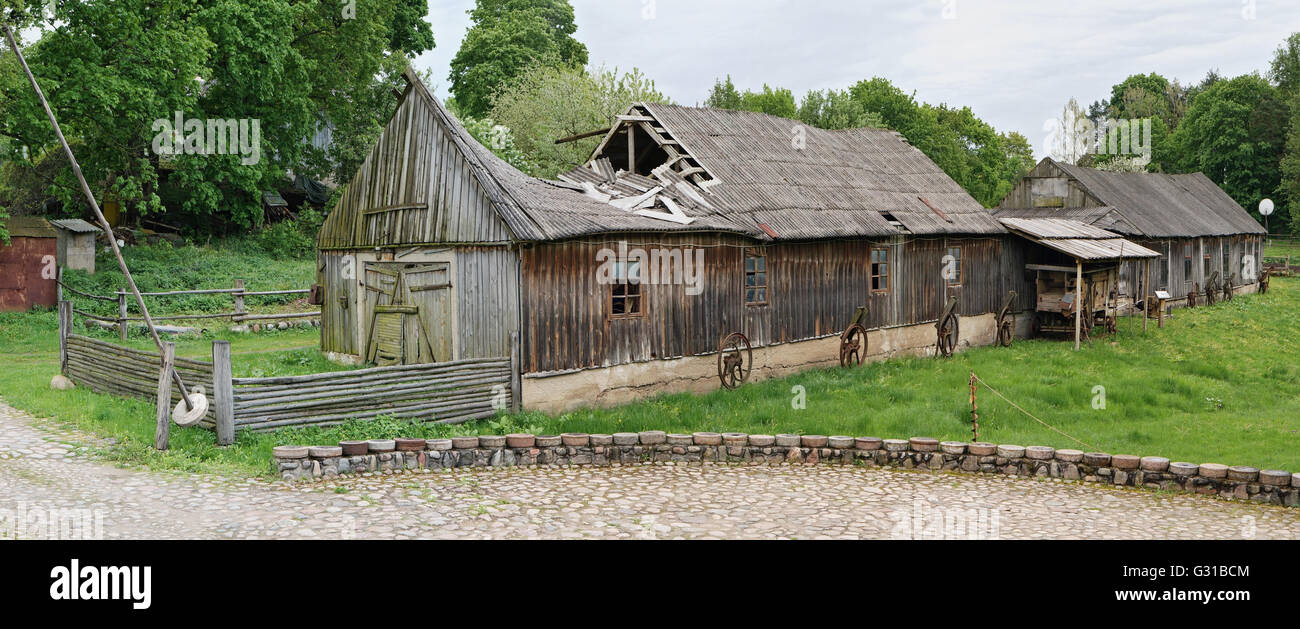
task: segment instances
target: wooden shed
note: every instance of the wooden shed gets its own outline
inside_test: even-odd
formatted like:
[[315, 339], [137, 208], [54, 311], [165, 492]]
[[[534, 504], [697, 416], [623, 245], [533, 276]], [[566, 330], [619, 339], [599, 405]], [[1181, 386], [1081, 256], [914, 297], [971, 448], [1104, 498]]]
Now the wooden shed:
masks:
[[994, 315], [1014, 289], [1027, 304], [1033, 290], [1023, 271], [1025, 246], [944, 172], [894, 131], [875, 129], [825, 131], [763, 114], [638, 103], [618, 118], [588, 162], [552, 182], [526, 176], [479, 145], [409, 71], [408, 86], [394, 116], [319, 233], [319, 282], [323, 289], [323, 351], [384, 364], [519, 355], [523, 405], [548, 410], [621, 402], [659, 392], [717, 388], [727, 337], [740, 333], [751, 345], [754, 378], [840, 363], [841, 333], [856, 322], [867, 329], [866, 358], [931, 354], [936, 348], [936, 321], [954, 296], [962, 318], [958, 345], [989, 344], [996, 338]]
[[92, 275], [95, 271], [95, 248], [96, 238], [102, 229], [82, 219], [59, 219], [49, 221], [58, 232], [58, 265], [67, 269], [85, 270]]
[[[1233, 293], [1254, 292], [1262, 269], [1262, 239], [1266, 231], [1250, 214], [1202, 173], [1176, 174], [1109, 172], [1067, 164], [1046, 157], [1019, 182], [995, 210], [998, 218], [1052, 218], [1073, 220], [1112, 232], [1160, 254], [1159, 259], [1152, 262], [1152, 288], [1170, 293], [1172, 306], [1185, 303], [1189, 294], [1197, 293], [1203, 302], [1207, 291], [1213, 295], [1223, 294], [1225, 281]], [[1133, 300], [1142, 294], [1137, 290], [1139, 266], [1133, 262], [1122, 264], [1118, 280], [1120, 295]]]
[[57, 302], [57, 231], [42, 217], [14, 216], [5, 221], [5, 227], [10, 236], [10, 243], [6, 246], [0, 241], [0, 311], [27, 311], [36, 306], [54, 307]]

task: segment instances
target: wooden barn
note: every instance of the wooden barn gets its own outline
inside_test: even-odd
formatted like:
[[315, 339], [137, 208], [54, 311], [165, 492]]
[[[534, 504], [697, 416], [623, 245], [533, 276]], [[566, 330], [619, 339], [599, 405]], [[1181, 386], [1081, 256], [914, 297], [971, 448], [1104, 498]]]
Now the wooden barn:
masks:
[[[1046, 157], [1019, 182], [995, 210], [999, 218], [1037, 219], [1046, 218], [1071, 220], [1123, 236], [1160, 255], [1151, 264], [1151, 289], [1169, 293], [1171, 305], [1183, 305], [1192, 294], [1193, 303], [1222, 298], [1226, 290], [1233, 294], [1256, 291], [1261, 270], [1262, 239], [1266, 231], [1240, 205], [1203, 174], [1171, 174], [1109, 172], [1067, 164]], [[1142, 266], [1132, 261], [1120, 266], [1117, 287], [1120, 297], [1141, 301]]]
[[1033, 283], [1024, 272], [1026, 246], [946, 174], [894, 131], [872, 129], [825, 131], [763, 114], [661, 105], [635, 105], [610, 128], [589, 163], [550, 182], [524, 175], [478, 144], [409, 71], [408, 85], [394, 116], [319, 233], [319, 272], [323, 318], [322, 349], [334, 355], [384, 364], [436, 362], [516, 355], [524, 407], [548, 410], [617, 403], [663, 391], [706, 390], [750, 376], [763, 377], [840, 363], [843, 348], [848, 362], [995, 342], [998, 312], [1016, 290], [1021, 307], [1032, 299]]

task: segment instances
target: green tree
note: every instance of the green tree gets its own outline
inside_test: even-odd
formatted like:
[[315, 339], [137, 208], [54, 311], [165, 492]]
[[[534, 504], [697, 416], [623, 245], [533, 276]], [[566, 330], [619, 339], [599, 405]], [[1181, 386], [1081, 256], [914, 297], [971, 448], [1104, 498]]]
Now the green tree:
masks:
[[[1292, 95], [1290, 127], [1287, 137], [1284, 156], [1280, 164], [1280, 184], [1279, 188], [1286, 202], [1286, 208], [1290, 215], [1290, 231], [1295, 234], [1300, 234], [1300, 91]], [[1273, 222], [1272, 225], [1286, 224]]]
[[[551, 177], [585, 163], [602, 138], [598, 136], [556, 145], [555, 140], [609, 127], [616, 115], [623, 114], [634, 102], [667, 103], [672, 102], [655, 88], [655, 83], [638, 70], [622, 73], [616, 69], [596, 68], [589, 70], [580, 68], [536, 66], [496, 94], [490, 120], [509, 130], [509, 139], [528, 159], [521, 169], [536, 176]], [[511, 162], [497, 147], [504, 149], [502, 132], [497, 130], [494, 142], [483, 142]]]
[[725, 81], [717, 80], [705, 102], [706, 107], [764, 113], [793, 120], [797, 116], [798, 108], [792, 92], [783, 88], [773, 88], [764, 83], [761, 91], [746, 90], [742, 92], [738, 91], [729, 75]]
[[[413, 46], [433, 45], [429, 25], [409, 19], [417, 4], [407, 0], [373, 0], [350, 17], [336, 4], [285, 0], [119, 0], [115, 2], [58, 2], [53, 27], [25, 49], [32, 70], [41, 82], [93, 188], [105, 199], [117, 199], [130, 219], [162, 210], [164, 198], [171, 200], [187, 224], [222, 229], [261, 223], [260, 191], [277, 185], [288, 171], [319, 176], [356, 144], [371, 145], [386, 114], [376, 103], [376, 94], [393, 84], [411, 50], [391, 49], [394, 43]], [[0, 133], [42, 155], [57, 144], [26, 80], [10, 66], [0, 65]], [[245, 141], [255, 140], [252, 122], [256, 121], [262, 137], [239, 154], [216, 154], [206, 145], [194, 154], [163, 155], [168, 134], [158, 121], [172, 121], [178, 113], [186, 121], [247, 120]], [[66, 165], [47, 184], [49, 193], [69, 205], [80, 205], [80, 190]], [[313, 148], [305, 141], [321, 126], [333, 127], [338, 148], [331, 155]], [[187, 142], [206, 136], [182, 131]]]
[[469, 12], [472, 24], [450, 66], [451, 91], [461, 112], [474, 117], [484, 117], [491, 107], [493, 95], [535, 65], [581, 67], [588, 62], [587, 48], [572, 36], [577, 30], [572, 7], [567, 0], [477, 0], [475, 8]]
[[[1276, 193], [1281, 182], [1281, 166], [1288, 121], [1288, 108], [1275, 86], [1256, 73], [1214, 83], [1196, 96], [1179, 126], [1170, 137], [1174, 157], [1173, 162], [1179, 172], [1202, 172], [1256, 217], [1259, 201]], [[1289, 217], [1283, 214], [1285, 208], [1280, 206], [1273, 220], [1275, 224], [1287, 224]]]
[[1292, 95], [1300, 91], [1300, 32], [1292, 34], [1276, 51], [1268, 72], [1268, 76], [1283, 94]]
[[800, 105], [797, 114], [799, 120], [810, 126], [830, 130], [875, 127], [884, 127], [884, 122], [878, 114], [869, 111], [846, 90], [842, 91], [829, 89], [824, 91], [814, 90], [807, 92]]

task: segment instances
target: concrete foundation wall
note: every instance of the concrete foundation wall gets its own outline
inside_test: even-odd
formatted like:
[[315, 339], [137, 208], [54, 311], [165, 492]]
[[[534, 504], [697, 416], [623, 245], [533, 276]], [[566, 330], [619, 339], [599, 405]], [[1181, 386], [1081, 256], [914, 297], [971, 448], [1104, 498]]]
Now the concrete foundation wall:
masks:
[[[525, 409], [559, 413], [586, 406], [613, 406], [665, 393], [689, 392], [702, 393], [721, 387], [717, 372], [717, 354], [674, 359], [643, 362], [555, 375], [528, 374], [523, 377], [522, 400]], [[753, 349], [754, 365], [749, 382], [781, 377], [809, 369], [837, 366], [839, 362], [839, 336], [822, 338]], [[868, 331], [868, 350], [863, 362], [877, 361], [902, 356], [934, 356], [937, 333], [933, 322], [908, 326]], [[960, 318], [958, 351], [967, 347], [993, 344], [996, 339], [996, 317], [992, 313]], [[1024, 338], [1028, 334], [1030, 318], [1021, 315], [1017, 320], [1017, 338]]]

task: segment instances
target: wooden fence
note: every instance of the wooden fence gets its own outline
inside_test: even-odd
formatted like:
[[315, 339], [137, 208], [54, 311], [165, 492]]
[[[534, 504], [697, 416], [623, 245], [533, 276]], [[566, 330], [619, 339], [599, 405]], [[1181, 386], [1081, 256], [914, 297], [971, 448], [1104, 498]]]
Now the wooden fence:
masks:
[[[213, 341], [212, 363], [175, 357], [173, 367], [189, 387], [202, 385], [211, 403], [202, 425], [216, 430], [218, 445], [233, 444], [235, 431], [262, 431], [294, 426], [332, 426], [351, 419], [372, 419], [382, 416], [448, 423], [459, 423], [493, 416], [498, 410], [518, 409], [519, 400], [515, 394], [519, 365], [517, 357], [476, 359], [421, 365], [404, 365], [286, 377], [234, 378], [232, 373], [229, 341]], [[72, 333], [72, 302], [62, 301], [59, 307], [61, 372], [79, 386], [103, 393], [157, 402], [160, 388], [163, 355], [156, 351], [135, 349]], [[179, 392], [171, 389], [168, 395], [173, 406], [181, 400]]]
[[[310, 293], [309, 289], [265, 291], [246, 291], [243, 280], [235, 280], [233, 289], [207, 289], [141, 293], [141, 297], [150, 298], [196, 295], [227, 295], [231, 297], [233, 310], [226, 313], [174, 315], [153, 315], [151, 306], [151, 318], [156, 322], [210, 319], [229, 319], [233, 322], [311, 318], [320, 317], [321, 311], [290, 313], [250, 314], [246, 308], [246, 298], [256, 296], [305, 295]], [[74, 308], [75, 314], [97, 321], [114, 324], [118, 327], [121, 339], [126, 341], [129, 322], [143, 322], [143, 316], [129, 316], [128, 310], [133, 304], [131, 293], [120, 290], [114, 296], [94, 295], [67, 286], [61, 281], [61, 268], [59, 284], [61, 302], [63, 291], [91, 300], [117, 303], [118, 317], [107, 317]]]

